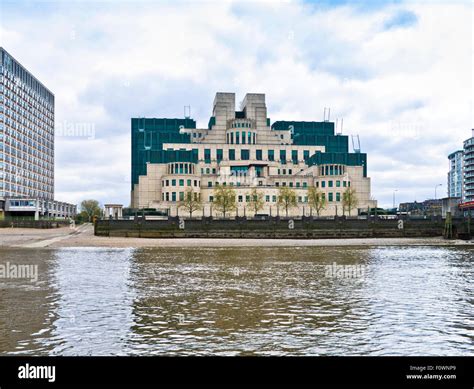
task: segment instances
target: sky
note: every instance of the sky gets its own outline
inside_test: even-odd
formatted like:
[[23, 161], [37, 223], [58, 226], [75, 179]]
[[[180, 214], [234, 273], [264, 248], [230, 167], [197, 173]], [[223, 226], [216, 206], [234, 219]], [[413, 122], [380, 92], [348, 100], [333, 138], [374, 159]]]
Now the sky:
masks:
[[343, 134], [359, 136], [362, 152], [368, 153], [368, 171], [372, 184], [372, 196], [384, 207], [391, 207], [395, 190], [397, 203], [434, 198], [436, 185], [438, 198], [447, 195], [448, 154], [460, 148], [473, 129], [474, 7], [469, 1], [388, 2], [372, 1], [255, 1], [82, 1], [0, 1], [0, 44], [55, 94], [56, 137], [55, 152], [55, 196], [58, 200], [77, 203], [90, 198], [106, 203], [130, 204], [130, 117], [184, 117], [184, 106], [191, 106], [191, 114], [199, 128], [207, 128], [215, 92], [235, 92], [238, 103], [246, 93], [265, 93], [270, 120], [323, 120], [325, 106], [331, 108], [331, 120], [343, 119]]

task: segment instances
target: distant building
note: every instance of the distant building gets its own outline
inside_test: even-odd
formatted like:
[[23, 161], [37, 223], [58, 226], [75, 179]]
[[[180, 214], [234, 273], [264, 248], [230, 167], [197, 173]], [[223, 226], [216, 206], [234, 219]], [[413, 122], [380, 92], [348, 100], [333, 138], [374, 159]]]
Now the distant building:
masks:
[[166, 209], [173, 216], [179, 212], [179, 205], [189, 190], [201, 199], [204, 209], [198, 214], [208, 216], [215, 213], [213, 206], [214, 187], [219, 184], [235, 188], [238, 215], [250, 214], [250, 191], [255, 188], [263, 195], [264, 207], [260, 213], [275, 215], [282, 213], [277, 200], [280, 187], [289, 187], [296, 193], [297, 206], [290, 211], [289, 215], [309, 215], [308, 196], [308, 186], [318, 187], [327, 201], [327, 207], [320, 215], [342, 215], [342, 204], [343, 194], [349, 187], [354, 189], [359, 205], [350, 213], [357, 216], [358, 210], [376, 207], [376, 201], [371, 199], [370, 179], [367, 175], [367, 155], [359, 152], [349, 152], [348, 136], [335, 134], [334, 123], [327, 120], [320, 122], [278, 121], [270, 124], [264, 94], [246, 94], [239, 111], [235, 111], [235, 93], [217, 93], [213, 105], [213, 113], [207, 128], [196, 128], [196, 122], [190, 118], [172, 119], [133, 118], [131, 122], [132, 138], [132, 178], [131, 199], [132, 209]]
[[113, 218], [114, 219], [121, 219], [123, 216], [123, 205], [121, 204], [104, 204], [104, 218], [107, 219]]
[[448, 184], [448, 198], [463, 198], [463, 183], [464, 179], [463, 174], [463, 168], [464, 154], [463, 150], [459, 150], [452, 153], [448, 156], [449, 161]]
[[405, 213], [411, 215], [415, 215], [434, 216], [442, 214], [442, 209], [443, 199], [430, 199], [422, 202], [408, 202], [399, 204], [399, 213]]
[[461, 198], [459, 197], [449, 197], [447, 198], [443, 198], [442, 201], [442, 217], [445, 218], [447, 214], [447, 212], [450, 212], [452, 217], [455, 217], [462, 216], [463, 212], [460, 210], [459, 205], [461, 202]]
[[9, 215], [57, 217], [57, 218], [74, 216], [76, 212], [76, 206], [54, 200], [54, 109], [55, 101], [53, 93], [48, 89], [5, 50], [0, 47], [0, 216]]
[[464, 142], [464, 153], [463, 151], [464, 159], [463, 163], [464, 177], [464, 189], [463, 198], [464, 202], [469, 202], [474, 201], [474, 128], [473, 131], [473, 136]]

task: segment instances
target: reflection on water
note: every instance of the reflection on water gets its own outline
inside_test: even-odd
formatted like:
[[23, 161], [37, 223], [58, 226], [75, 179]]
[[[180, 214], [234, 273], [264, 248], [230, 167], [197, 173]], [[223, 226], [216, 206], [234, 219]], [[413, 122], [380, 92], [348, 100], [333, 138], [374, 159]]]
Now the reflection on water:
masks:
[[[473, 299], [474, 251], [469, 249], [434, 247], [387, 247], [379, 248], [293, 247], [289, 248], [195, 248], [128, 249], [78, 248], [38, 251], [14, 249], [0, 251], [0, 264], [7, 262], [39, 265], [39, 281], [0, 279], [0, 354], [97, 355], [136, 355], [177, 354], [252, 355], [474, 355], [474, 303]], [[327, 265], [360, 265], [364, 268], [363, 278], [327, 278]]]

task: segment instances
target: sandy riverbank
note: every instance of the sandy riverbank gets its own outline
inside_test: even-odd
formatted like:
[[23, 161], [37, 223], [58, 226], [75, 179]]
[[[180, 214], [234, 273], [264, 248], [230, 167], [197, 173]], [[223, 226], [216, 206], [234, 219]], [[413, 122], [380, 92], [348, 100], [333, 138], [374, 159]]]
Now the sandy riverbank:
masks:
[[467, 242], [458, 240], [447, 241], [442, 238], [375, 238], [353, 239], [321, 239], [317, 240], [265, 239], [153, 239], [143, 238], [101, 237], [93, 236], [93, 225], [83, 225], [74, 230], [67, 227], [55, 229], [0, 228], [0, 248], [5, 247], [37, 248], [86, 247], [133, 247], [137, 248], [146, 247], [238, 247], [242, 246], [251, 247], [289, 247], [298, 246], [302, 247], [315, 246], [415, 246], [419, 245], [450, 246], [466, 245], [474, 247], [474, 242]]

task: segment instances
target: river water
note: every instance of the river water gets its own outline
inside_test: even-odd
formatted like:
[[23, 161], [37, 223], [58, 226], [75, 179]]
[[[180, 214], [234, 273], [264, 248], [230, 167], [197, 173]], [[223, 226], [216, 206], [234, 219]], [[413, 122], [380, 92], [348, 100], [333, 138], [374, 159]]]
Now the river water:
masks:
[[465, 248], [420, 247], [187, 248], [121, 249], [99, 248], [33, 249], [0, 249], [0, 266], [37, 265], [38, 281], [24, 278], [0, 278], [0, 354], [67, 355], [474, 355], [474, 249]]

